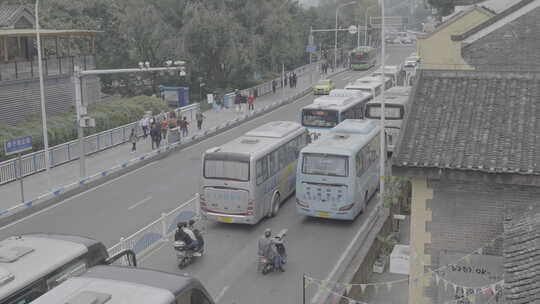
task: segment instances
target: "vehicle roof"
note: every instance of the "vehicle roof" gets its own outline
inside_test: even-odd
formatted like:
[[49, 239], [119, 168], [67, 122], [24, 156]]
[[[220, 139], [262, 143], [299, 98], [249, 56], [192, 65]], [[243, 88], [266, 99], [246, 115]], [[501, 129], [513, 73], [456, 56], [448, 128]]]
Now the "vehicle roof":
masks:
[[250, 154], [265, 150], [268, 147], [285, 140], [290, 136], [287, 135], [300, 133], [306, 129], [303, 126], [296, 122], [288, 121], [274, 121], [260, 126], [253, 130], [219, 147], [207, 150], [207, 153], [211, 153], [215, 152], [220, 153], [233, 153]]
[[[87, 246], [83, 243], [77, 242], [77, 238], [84, 240], [82, 237], [75, 237], [71, 240], [64, 239], [62, 235], [32, 234], [8, 238], [0, 241], [0, 299], [5, 298], [38, 279], [64, 265], [68, 262], [88, 252]], [[95, 241], [90, 239], [86, 239], [88, 242]]]
[[366, 98], [369, 94], [364, 93], [366, 92], [357, 91], [342, 89], [334, 89], [330, 91], [328, 96], [333, 97], [359, 97], [366, 96]]
[[324, 135], [318, 140], [305, 147], [300, 151], [303, 153], [317, 153], [341, 155], [350, 155], [354, 154], [358, 151], [375, 136], [379, 133], [379, 124], [374, 120], [356, 120], [348, 119], [339, 124], [328, 133]]
[[[394, 74], [399, 72], [401, 67], [393, 65], [395, 66], [385, 66], [384, 69], [385, 73], [387, 74], [391, 73]], [[382, 67], [380, 67], [371, 74], [373, 75], [378, 75], [382, 74]]]
[[303, 110], [306, 109], [311, 110], [309, 109], [334, 110], [340, 110], [345, 109], [359, 102], [362, 102], [370, 98], [371, 94], [363, 94], [361, 95], [353, 95], [349, 97], [329, 96], [325, 96], [315, 99], [313, 103], [304, 107]]
[[[409, 99], [409, 95], [411, 90], [410, 87], [405, 87], [402, 86], [398, 87], [393, 87], [385, 91], [385, 103], [394, 104], [404, 104], [408, 103]], [[376, 104], [380, 103], [381, 99], [380, 95], [374, 99], [369, 101], [368, 104]]]
[[[97, 303], [90, 300], [96, 300], [96, 294], [111, 297], [105, 304], [145, 304], [149, 303], [156, 304], [167, 303], [165, 304], [173, 303], [177, 295], [187, 288], [198, 287], [202, 288], [202, 285], [195, 279], [186, 275], [179, 275], [158, 271], [140, 268], [127, 267], [109, 265], [105, 266], [97, 266], [90, 269], [84, 274], [79, 277], [72, 277], [50, 291], [33, 302], [37, 304], [76, 304]], [[86, 301], [82, 299], [82, 295], [87, 296]], [[75, 299], [78, 295], [81, 299]]]
[[328, 83], [332, 81], [331, 79], [321, 79], [317, 82], [320, 83], [324, 83], [322, 82], [327, 83]]
[[[350, 84], [349, 84], [344, 88], [367, 88], [371, 89], [376, 87], [381, 86], [381, 81], [380, 76], [367, 76], [358, 79], [354, 82]], [[384, 77], [385, 81], [386, 82], [390, 82], [391, 78], [387, 77]]]

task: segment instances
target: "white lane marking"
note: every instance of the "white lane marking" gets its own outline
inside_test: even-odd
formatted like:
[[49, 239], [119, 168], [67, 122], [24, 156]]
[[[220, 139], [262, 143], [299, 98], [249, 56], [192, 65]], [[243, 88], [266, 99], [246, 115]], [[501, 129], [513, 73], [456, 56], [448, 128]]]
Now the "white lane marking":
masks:
[[82, 196], [92, 191], [99, 189], [116, 181], [121, 178], [128, 176], [148, 167], [154, 165], [158, 163], [158, 161], [154, 161], [152, 162], [132, 171], [125, 174], [117, 177], [98, 186], [89, 189], [85, 191], [73, 196], [68, 198], [61, 202], [55, 204], [37, 212], [2, 227], [0, 227], [0, 231], [4, 230], [10, 227], [27, 220], [57, 207], [61, 206], [66, 203], [72, 200]]
[[[360, 228], [343, 253], [325, 280], [327, 282], [331, 282], [333, 277], [334, 277], [341, 265], [349, 254], [353, 247], [360, 237], [364, 232], [369, 222], [365, 221]], [[311, 303], [317, 303], [322, 293], [324, 293], [326, 290], [320, 287], [315, 295], [312, 299]], [[366, 220], [370, 218], [372, 212], [379, 212], [376, 205], [367, 216]]]
[[151, 200], [152, 198], [152, 196], [149, 196], [144, 199], [136, 203], [128, 208], [128, 210], [131, 210]]
[[215, 302], [218, 303], [220, 302], [225, 293], [229, 288], [229, 286], [225, 286], [220, 292], [216, 298], [215, 296]]

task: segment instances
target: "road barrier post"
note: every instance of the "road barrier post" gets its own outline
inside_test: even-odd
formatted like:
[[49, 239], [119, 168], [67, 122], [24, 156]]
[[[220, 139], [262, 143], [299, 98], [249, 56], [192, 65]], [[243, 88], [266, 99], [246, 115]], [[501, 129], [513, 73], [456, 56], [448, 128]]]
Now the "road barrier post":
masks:
[[162, 213], [161, 215], [162, 233], [162, 240], [165, 241], [166, 241], [167, 237], [167, 223], [166, 218], [167, 220], [167, 215], [166, 213]]
[[200, 195], [201, 194], [197, 193], [195, 195], [195, 212], [198, 218], [199, 216], [200, 218]]

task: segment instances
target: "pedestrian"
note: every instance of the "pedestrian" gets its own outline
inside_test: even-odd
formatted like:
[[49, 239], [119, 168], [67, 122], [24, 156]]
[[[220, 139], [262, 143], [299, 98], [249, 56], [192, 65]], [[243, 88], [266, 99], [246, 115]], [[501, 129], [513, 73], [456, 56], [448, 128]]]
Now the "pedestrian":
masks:
[[285, 88], [288, 84], [287, 80], [288, 82], [288, 76], [289, 78], [288, 73], [285, 73], [284, 76], [284, 84]]
[[293, 72], [293, 87], [296, 88], [297, 86], [297, 77], [296, 73]]
[[235, 100], [234, 100], [236, 111], [237, 112], [239, 113], [241, 110], [242, 97], [238, 89], [237, 91], [236, 89], [235, 94]]
[[273, 80], [272, 81], [272, 90], [275, 95], [276, 92], [276, 84], [277, 86], [276, 81], [275, 79]]
[[180, 122], [180, 127], [182, 134], [183, 138], [184, 137], [188, 136], [188, 128], [189, 122], [187, 121], [187, 117], [183, 117], [183, 118]]
[[159, 148], [160, 146], [162, 133], [161, 135], [161, 127], [160, 123], [156, 121], [154, 124], [153, 131], [154, 129], [155, 142], [156, 148]]
[[148, 119], [147, 117], [143, 117], [140, 121], [139, 124], [141, 127], [143, 131], [143, 136], [146, 140], [148, 133]]
[[131, 154], [136, 152], [136, 144], [138, 140], [138, 137], [135, 131], [135, 128], [133, 128], [131, 129], [131, 133], [129, 139], [129, 140], [132, 144]]
[[166, 117], [164, 117], [161, 122], [161, 135], [163, 140], [165, 140], [167, 136], [168, 126], [168, 121]]
[[206, 118], [200, 111], [196, 113], [196, 117], [197, 125], [198, 130], [201, 130], [202, 128], [203, 120]]
[[157, 144], [157, 139], [158, 135], [159, 137], [161, 136], [160, 131], [158, 134], [155, 122], [150, 125], [150, 134], [152, 145], [152, 150], [155, 149], [155, 148]]
[[247, 104], [248, 102], [248, 109], [250, 110], [254, 110], [254, 102], [255, 98], [252, 93], [248, 97]]
[[293, 80], [294, 82], [293, 77], [293, 73], [290, 73], [289, 76], [289, 87], [292, 88], [293, 88], [294, 85]]

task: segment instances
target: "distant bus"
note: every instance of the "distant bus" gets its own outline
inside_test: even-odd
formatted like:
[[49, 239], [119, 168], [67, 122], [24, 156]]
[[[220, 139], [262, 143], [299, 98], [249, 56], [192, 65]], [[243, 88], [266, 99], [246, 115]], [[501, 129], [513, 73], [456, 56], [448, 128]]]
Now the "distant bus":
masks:
[[375, 65], [377, 61], [376, 56], [377, 56], [376, 49], [371, 47], [360, 47], [353, 50], [349, 53], [350, 57], [350, 68], [353, 70], [365, 70], [369, 69]]
[[313, 103], [302, 108], [300, 118], [302, 125], [308, 129], [313, 140], [317, 140], [321, 136], [337, 125], [345, 119], [362, 119], [364, 116], [365, 106], [372, 97], [370, 94], [365, 94], [358, 91], [351, 91], [351, 93], [346, 93], [347, 90], [332, 90], [329, 96], [326, 96], [315, 99]]
[[353, 220], [365, 207], [370, 198], [377, 190], [379, 184], [380, 128], [374, 120], [346, 120], [320, 139], [301, 150], [297, 172], [296, 193], [296, 205], [298, 214], [314, 217], [328, 218], [346, 220]]
[[[384, 69], [384, 75], [392, 80], [392, 85], [395, 86], [398, 84], [399, 77], [401, 72], [402, 72], [402, 67], [400, 66], [385, 66]], [[371, 76], [379, 76], [383, 75], [383, 69], [384, 68], [380, 67], [378, 69], [371, 74]]]
[[[387, 145], [389, 153], [393, 153], [399, 137], [403, 121], [408, 108], [410, 89], [410, 87], [394, 87], [385, 92], [385, 128]], [[379, 97], [367, 103], [365, 117], [371, 119], [380, 120], [381, 116], [381, 99]]]
[[295, 191], [295, 184], [297, 159], [300, 150], [307, 145], [309, 139], [307, 130], [296, 122], [280, 121], [274, 121], [259, 127], [219, 147], [213, 148], [205, 152], [203, 156], [201, 191], [201, 209], [210, 219], [226, 223], [234, 223], [257, 224], [262, 218], [274, 216], [278, 213], [281, 203]]
[[[358, 79], [354, 82], [345, 86], [345, 89], [350, 90], [357, 90], [365, 93], [370, 94], [375, 97], [381, 94], [382, 88], [382, 81], [380, 76], [367, 76]], [[385, 77], [384, 80], [385, 85], [385, 89], [392, 87], [393, 83], [391, 77]]]
[[97, 266], [90, 269], [82, 276], [70, 278], [46, 294], [37, 299], [32, 303], [39, 304], [114, 304], [120, 303], [139, 304], [214, 304], [212, 298], [200, 282], [196, 279], [185, 274], [179, 275], [153, 270], [119, 266]]
[[90, 267], [101, 264], [107, 264], [110, 260], [107, 250], [102, 243], [92, 239], [78, 236], [57, 234], [29, 234], [5, 239], [0, 242], [0, 303], [11, 304], [29, 303], [70, 277], [82, 274]]

